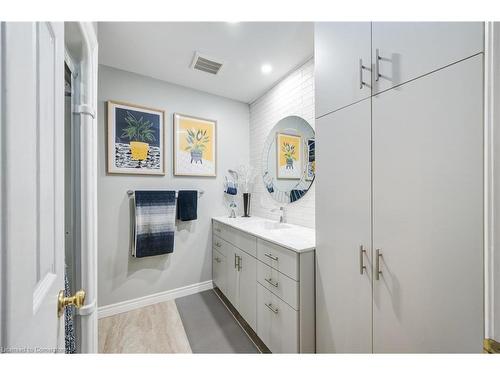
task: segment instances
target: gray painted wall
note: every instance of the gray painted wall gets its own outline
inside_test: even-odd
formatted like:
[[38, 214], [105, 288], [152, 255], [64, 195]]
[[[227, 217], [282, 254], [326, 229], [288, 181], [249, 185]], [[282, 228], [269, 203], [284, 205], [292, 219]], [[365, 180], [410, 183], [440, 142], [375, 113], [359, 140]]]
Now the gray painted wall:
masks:
[[[98, 277], [98, 305], [103, 306], [185, 286], [211, 279], [211, 217], [228, 213], [222, 192], [224, 177], [228, 168], [233, 168], [242, 163], [249, 164], [249, 108], [246, 104], [101, 65], [99, 69], [98, 110]], [[123, 101], [166, 110], [166, 132], [167, 172], [165, 176], [106, 175], [106, 143], [107, 121], [106, 100]], [[130, 201], [125, 192], [129, 189], [205, 189], [205, 194], [199, 201], [197, 222], [178, 223], [175, 238], [175, 249], [172, 254], [140, 259], [130, 257]], [[218, 129], [217, 152], [217, 178], [174, 177], [172, 167], [173, 112], [178, 112], [217, 120]]]

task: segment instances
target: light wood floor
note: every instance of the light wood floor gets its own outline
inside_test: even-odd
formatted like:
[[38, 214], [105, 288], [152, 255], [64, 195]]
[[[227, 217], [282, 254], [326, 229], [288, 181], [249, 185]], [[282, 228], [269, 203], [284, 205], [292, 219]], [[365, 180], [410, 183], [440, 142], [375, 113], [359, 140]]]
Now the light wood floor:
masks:
[[164, 302], [105, 318], [99, 320], [98, 330], [99, 348], [99, 353], [191, 353], [191, 348], [175, 303], [173, 300]]

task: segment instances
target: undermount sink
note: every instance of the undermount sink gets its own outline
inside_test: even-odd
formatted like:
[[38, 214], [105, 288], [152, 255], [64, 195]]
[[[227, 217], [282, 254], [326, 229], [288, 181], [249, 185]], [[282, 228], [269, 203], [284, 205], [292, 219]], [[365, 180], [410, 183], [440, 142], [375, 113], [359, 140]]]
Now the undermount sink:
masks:
[[273, 230], [288, 229], [294, 227], [291, 225], [287, 224], [269, 220], [259, 220], [252, 223], [255, 227], [258, 227], [267, 230]]
[[268, 221], [264, 222], [264, 228], [267, 229], [271, 230], [282, 229], [287, 229], [292, 227], [292, 226], [285, 223], [275, 222], [271, 221]]

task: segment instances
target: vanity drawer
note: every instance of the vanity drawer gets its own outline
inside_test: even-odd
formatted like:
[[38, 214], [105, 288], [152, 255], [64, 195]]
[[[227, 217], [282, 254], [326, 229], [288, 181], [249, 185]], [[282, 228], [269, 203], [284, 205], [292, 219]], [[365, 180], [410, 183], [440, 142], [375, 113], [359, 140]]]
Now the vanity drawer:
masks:
[[260, 338], [273, 353], [299, 353], [299, 323], [298, 312], [293, 309], [280, 299], [261, 285], [257, 283], [257, 333]]
[[226, 256], [214, 249], [213, 252], [213, 282], [221, 291], [225, 296], [227, 292], [227, 275]]
[[223, 255], [227, 257], [230, 250], [229, 249], [231, 245], [227, 242], [222, 239], [221, 237], [214, 235], [213, 238], [213, 242], [212, 249], [217, 251], [221, 253]]
[[287, 249], [275, 244], [261, 239], [257, 239], [257, 255], [258, 259], [275, 269], [297, 281], [299, 280], [299, 259], [298, 254], [291, 250]]
[[256, 237], [213, 220], [213, 233], [217, 236], [227, 241], [242, 250], [255, 257], [256, 257], [257, 249]]
[[280, 298], [296, 310], [299, 310], [299, 283], [262, 262], [258, 260], [257, 271], [257, 281], [267, 289]]

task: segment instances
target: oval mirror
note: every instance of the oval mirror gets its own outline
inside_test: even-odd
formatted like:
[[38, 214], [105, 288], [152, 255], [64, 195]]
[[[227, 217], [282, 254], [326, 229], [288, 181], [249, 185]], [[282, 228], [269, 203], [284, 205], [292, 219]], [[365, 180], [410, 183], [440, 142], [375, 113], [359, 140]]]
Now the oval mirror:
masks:
[[262, 162], [263, 180], [265, 188], [275, 201], [282, 203], [293, 203], [305, 195], [313, 183], [315, 176], [315, 131], [308, 122], [299, 116], [289, 116], [280, 120], [273, 128], [267, 138], [264, 148]]

